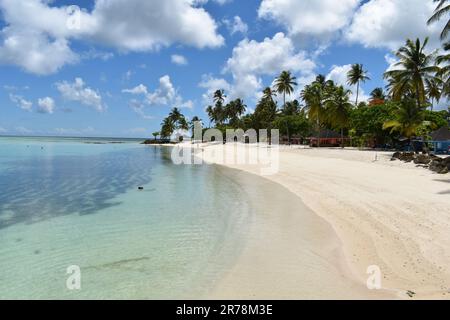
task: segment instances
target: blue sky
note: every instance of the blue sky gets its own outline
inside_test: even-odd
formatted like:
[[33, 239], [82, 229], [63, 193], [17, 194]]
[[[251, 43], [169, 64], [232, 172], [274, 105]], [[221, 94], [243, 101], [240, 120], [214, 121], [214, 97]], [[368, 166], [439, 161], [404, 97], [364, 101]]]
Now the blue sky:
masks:
[[438, 39], [440, 25], [427, 26], [425, 22], [435, 6], [433, 1], [421, 0], [245, 0], [194, 0], [140, 1], [136, 0], [76, 1], [82, 12], [67, 8], [75, 2], [65, 1], [17, 0], [0, 0], [0, 8], [2, 12], [0, 54], [0, 134], [137, 137], [145, 137], [158, 130], [163, 117], [174, 107], [180, 107], [187, 118], [197, 115], [206, 120], [204, 110], [214, 89], [224, 88], [230, 98], [242, 97], [251, 111], [263, 87], [271, 85], [273, 78], [282, 70], [289, 69], [298, 77], [299, 86], [293, 98], [297, 98], [302, 86], [320, 73], [345, 85], [345, 75], [351, 63], [363, 63], [372, 80], [363, 85], [363, 99], [374, 87], [384, 86], [382, 75], [392, 62], [392, 51], [403, 43], [408, 36], [412, 38], [430, 36], [430, 50], [440, 47]]

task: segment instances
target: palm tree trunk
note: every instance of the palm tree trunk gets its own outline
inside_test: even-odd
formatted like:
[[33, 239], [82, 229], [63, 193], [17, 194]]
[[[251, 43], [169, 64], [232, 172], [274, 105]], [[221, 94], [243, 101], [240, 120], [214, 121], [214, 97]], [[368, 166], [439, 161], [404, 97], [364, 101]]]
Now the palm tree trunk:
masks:
[[341, 129], [341, 144], [343, 150], [344, 148], [344, 132], [342, 127]]
[[416, 84], [416, 93], [418, 106], [419, 110], [421, 106], [420, 93], [419, 85], [417, 82]]
[[359, 94], [360, 84], [358, 80], [357, 87], [357, 93], [356, 98], [355, 107], [358, 107]]
[[[291, 144], [290, 136], [289, 125], [288, 121], [286, 121], [287, 128], [288, 142], [289, 147]], [[286, 92], [283, 93], [284, 107], [285, 112], [286, 110]]]
[[320, 132], [321, 134], [320, 129], [321, 131], [320, 124], [320, 119], [319, 112], [318, 110], [317, 119], [317, 144], [319, 149], [321, 145], [320, 142]]

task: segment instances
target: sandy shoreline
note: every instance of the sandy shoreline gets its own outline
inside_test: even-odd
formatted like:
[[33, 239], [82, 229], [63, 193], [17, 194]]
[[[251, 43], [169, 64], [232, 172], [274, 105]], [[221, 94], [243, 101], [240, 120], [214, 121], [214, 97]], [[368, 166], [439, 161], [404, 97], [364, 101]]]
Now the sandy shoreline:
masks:
[[[448, 175], [439, 176], [413, 165], [389, 161], [391, 153], [378, 153], [366, 151], [325, 149], [305, 149], [283, 148], [280, 152], [280, 168], [278, 173], [260, 179], [275, 182], [300, 198], [306, 206], [305, 210], [299, 210], [279, 216], [270, 211], [264, 221], [255, 225], [250, 233], [248, 246], [235, 266], [211, 295], [212, 298], [235, 298], [346, 299], [411, 298], [406, 294], [407, 290], [414, 292], [413, 298], [423, 299], [432, 298], [446, 299], [450, 298], [450, 188]], [[372, 265], [378, 265], [382, 272], [382, 290], [369, 291], [366, 286], [367, 268]], [[229, 167], [260, 176], [260, 168], [256, 165], [224, 164]], [[203, 146], [204, 160], [214, 162], [212, 155], [222, 146]], [[295, 250], [300, 242], [309, 249], [309, 255]], [[262, 238], [261, 233], [271, 235]]]

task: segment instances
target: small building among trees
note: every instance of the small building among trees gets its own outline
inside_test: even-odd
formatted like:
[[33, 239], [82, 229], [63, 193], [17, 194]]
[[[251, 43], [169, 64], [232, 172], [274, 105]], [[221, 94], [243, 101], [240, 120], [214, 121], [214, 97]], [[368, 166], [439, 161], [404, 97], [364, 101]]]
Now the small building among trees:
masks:
[[435, 131], [430, 134], [433, 146], [434, 146], [434, 152], [438, 154], [449, 154], [450, 152], [450, 131], [448, 127], [443, 127]]

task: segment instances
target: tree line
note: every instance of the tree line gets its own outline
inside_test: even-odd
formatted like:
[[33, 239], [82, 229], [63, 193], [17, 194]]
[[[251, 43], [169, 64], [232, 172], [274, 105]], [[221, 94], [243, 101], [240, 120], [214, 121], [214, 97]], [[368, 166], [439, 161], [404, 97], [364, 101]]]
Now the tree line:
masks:
[[[289, 144], [293, 136], [306, 137], [313, 137], [325, 129], [335, 130], [343, 136], [349, 136], [356, 145], [393, 145], [402, 138], [410, 139], [414, 137], [422, 137], [425, 141], [429, 132], [443, 126], [448, 126], [450, 118], [450, 109], [442, 111], [434, 111], [435, 105], [450, 98], [450, 42], [444, 42], [449, 34], [449, 22], [441, 34], [443, 42], [442, 49], [430, 52], [426, 49], [430, 39], [406, 40], [405, 44], [395, 52], [397, 62], [383, 75], [388, 84], [385, 89], [376, 87], [371, 93], [368, 101], [360, 102], [361, 85], [370, 80], [369, 74], [362, 64], [353, 64], [347, 75], [347, 84], [356, 88], [355, 93], [327, 78], [323, 75], [319, 75], [301, 90], [296, 99], [291, 100], [287, 98], [294, 96], [298, 85], [297, 80], [289, 71], [284, 71], [275, 79], [273, 87], [265, 88], [252, 113], [247, 112], [248, 107], [241, 98], [227, 102], [226, 92], [219, 88], [214, 94], [212, 104], [206, 108], [209, 126], [224, 131], [228, 129], [279, 129], [281, 135], [286, 136]], [[160, 136], [164, 138], [169, 137], [176, 129], [189, 130], [195, 121], [201, 121], [200, 117], [195, 117], [189, 122], [176, 107], [163, 121]], [[436, 0], [438, 4], [436, 11], [428, 23], [432, 23], [450, 12], [449, 0]], [[277, 97], [282, 100], [282, 105], [278, 106]]]

